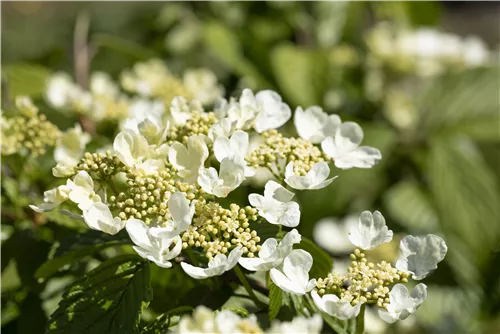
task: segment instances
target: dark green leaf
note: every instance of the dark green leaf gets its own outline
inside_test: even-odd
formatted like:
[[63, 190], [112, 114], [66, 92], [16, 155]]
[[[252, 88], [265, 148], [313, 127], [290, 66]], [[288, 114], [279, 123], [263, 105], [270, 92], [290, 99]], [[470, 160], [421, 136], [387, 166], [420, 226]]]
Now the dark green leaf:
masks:
[[318, 246], [312, 241], [304, 237], [302, 237], [300, 244], [296, 248], [305, 250], [312, 255], [313, 260], [313, 264], [311, 269], [309, 273], [310, 278], [321, 278], [325, 277], [332, 271], [333, 267], [333, 262], [331, 256], [325, 251]]
[[149, 280], [149, 264], [135, 255], [122, 255], [105, 262], [72, 284], [64, 294], [58, 308], [51, 316], [47, 329], [47, 333], [137, 333], [141, 310], [147, 305], [152, 298], [152, 292]]
[[278, 315], [282, 306], [283, 302], [282, 290], [274, 284], [270, 278], [268, 278], [267, 284], [269, 291], [269, 321], [275, 320]]

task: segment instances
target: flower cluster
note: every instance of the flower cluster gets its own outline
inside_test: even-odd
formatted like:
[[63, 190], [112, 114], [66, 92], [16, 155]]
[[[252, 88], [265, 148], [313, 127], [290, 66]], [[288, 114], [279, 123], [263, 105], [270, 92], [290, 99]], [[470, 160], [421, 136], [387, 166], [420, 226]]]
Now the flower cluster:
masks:
[[[239, 98], [219, 99], [212, 112], [204, 109], [222, 91], [199, 88], [203, 86], [216, 86], [216, 80], [204, 72], [187, 75], [184, 81], [197, 89], [201, 97], [186, 89], [158, 60], [138, 65], [122, 76], [122, 85], [129, 91], [147, 97], [160, 98], [160, 101], [140, 100], [130, 105], [120, 118], [120, 131], [114, 139], [112, 149], [104, 153], [82, 153], [90, 138], [79, 128], [70, 129], [57, 139], [55, 176], [66, 178], [66, 183], [46, 192], [43, 204], [31, 207], [38, 212], [53, 210], [64, 202], [73, 217], [82, 218], [91, 229], [114, 235], [124, 228], [133, 242], [137, 254], [163, 268], [170, 268], [178, 262], [187, 275], [199, 280], [221, 275], [238, 265], [249, 271], [267, 271], [272, 282], [285, 292], [297, 295], [311, 294], [317, 308], [341, 319], [354, 318], [365, 304], [377, 304], [384, 320], [403, 319], [417, 308], [425, 297], [425, 285], [418, 285], [410, 298], [404, 285], [410, 277], [417, 280], [422, 279], [442, 260], [446, 252], [444, 241], [433, 234], [424, 238], [408, 236], [401, 241], [401, 256], [394, 267], [387, 262], [373, 263], [367, 261], [362, 250], [370, 250], [391, 240], [393, 235], [380, 212], [363, 212], [359, 220], [349, 231], [349, 239], [357, 249], [352, 253], [352, 262], [347, 274], [332, 273], [325, 278], [310, 279], [309, 272], [313, 265], [313, 257], [306, 250], [293, 248], [303, 239], [296, 228], [301, 222], [300, 204], [295, 201], [295, 190], [316, 190], [332, 185], [331, 168], [372, 168], [381, 158], [380, 150], [362, 145], [363, 131], [356, 122], [343, 122], [338, 115], [328, 115], [319, 107], [297, 108], [293, 119], [299, 137], [285, 137], [276, 130], [292, 118], [291, 110], [276, 92], [244, 90]], [[198, 309], [192, 318], [184, 318], [179, 325], [180, 332], [263, 332], [252, 318], [243, 319], [232, 313], [224, 311], [214, 315], [207, 309]], [[249, 205], [243, 206], [222, 200], [255, 174], [257, 169], [267, 169], [272, 176], [265, 184], [263, 194], [253, 193], [248, 196]], [[298, 326], [310, 332], [318, 332], [321, 326], [312, 318], [296, 324], [273, 324], [273, 330], [286, 332], [285, 326]], [[280, 232], [274, 237], [263, 238], [258, 232], [263, 224], [277, 225]], [[250, 135], [261, 138], [262, 142], [257, 148], [251, 148]], [[115, 98], [122, 93], [108, 87], [106, 97]]]

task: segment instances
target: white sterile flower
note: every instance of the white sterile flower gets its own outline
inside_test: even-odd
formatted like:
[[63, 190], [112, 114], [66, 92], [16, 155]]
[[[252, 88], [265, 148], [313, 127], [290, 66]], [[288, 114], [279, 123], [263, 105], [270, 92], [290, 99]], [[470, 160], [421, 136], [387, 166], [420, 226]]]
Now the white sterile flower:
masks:
[[216, 159], [221, 163], [224, 158], [235, 159], [245, 164], [245, 176], [250, 177], [255, 174], [254, 169], [246, 165], [245, 160], [249, 147], [249, 138], [248, 133], [240, 130], [236, 130], [232, 135], [231, 138], [224, 136], [219, 136], [214, 142], [213, 148]]
[[132, 170], [141, 174], [149, 175], [154, 173], [164, 165], [163, 161], [160, 159], [150, 159], [151, 152], [146, 138], [142, 135], [129, 130], [127, 130], [119, 133], [115, 138], [113, 145], [115, 153], [120, 160], [126, 165], [132, 168]]
[[294, 194], [274, 181], [271, 180], [266, 183], [264, 192], [264, 196], [257, 194], [250, 194], [248, 198], [251, 205], [257, 208], [259, 215], [266, 219], [270, 223], [276, 225], [281, 225], [289, 227], [296, 227], [300, 221], [300, 209], [298, 203], [291, 201], [294, 195]]
[[210, 309], [204, 306], [198, 306], [191, 315], [186, 315], [182, 316], [179, 322], [178, 328], [176, 332], [182, 334], [188, 334], [211, 333], [216, 333], [216, 329], [215, 316], [214, 312]]
[[199, 101], [204, 105], [209, 105], [214, 103], [218, 97], [224, 96], [224, 88], [218, 83], [217, 78], [213, 72], [208, 69], [204, 68], [197, 69], [187, 69], [184, 73], [183, 78], [183, 82], [186, 88], [194, 95], [195, 99]]
[[380, 317], [385, 321], [389, 323], [393, 323], [397, 321], [406, 319], [410, 314], [414, 313], [419, 306], [423, 303], [427, 296], [427, 285], [421, 283], [414, 287], [410, 297], [407, 287], [402, 284], [396, 284], [392, 289], [389, 296], [390, 301], [385, 310], [379, 309], [378, 312]]
[[330, 169], [327, 163], [323, 161], [317, 163], [309, 170], [305, 176], [299, 176], [294, 173], [294, 167], [292, 161], [287, 164], [285, 172], [285, 182], [291, 187], [295, 189], [302, 190], [312, 190], [321, 189], [327, 186], [333, 182], [336, 178], [336, 176], [332, 178], [327, 179], [330, 173]]
[[121, 127], [122, 130], [130, 130], [139, 133], [139, 124], [147, 120], [153, 123], [159, 127], [163, 127], [163, 116], [165, 112], [165, 108], [163, 102], [158, 100], [151, 101], [144, 99], [138, 99], [130, 105], [129, 110], [129, 115], [127, 119], [122, 122]]
[[314, 289], [311, 294], [316, 306], [323, 312], [343, 320], [355, 318], [359, 314], [362, 303], [359, 303], [354, 306], [348, 301], [340, 299], [339, 297], [333, 294], [327, 294], [320, 296]]
[[200, 102], [196, 100], [192, 100], [188, 102], [184, 97], [178, 96], [171, 101], [170, 108], [170, 113], [173, 121], [175, 125], [183, 126], [191, 118], [194, 111], [203, 112], [203, 108]]
[[118, 217], [114, 217], [110, 211], [109, 207], [105, 204], [101, 202], [93, 202], [87, 209], [83, 211], [83, 217], [86, 224], [92, 229], [101, 231], [105, 233], [113, 235], [117, 233], [125, 227], [125, 221], [123, 221]]
[[94, 202], [100, 202], [101, 200], [99, 196], [94, 191], [94, 184], [93, 180], [90, 176], [86, 171], [80, 171], [73, 179], [67, 181], [67, 185], [70, 190], [68, 195], [70, 200], [77, 204], [79, 208], [83, 211], [87, 210]]
[[305, 334], [303, 333], [312, 334], [317, 334], [321, 333], [323, 322], [322, 317], [318, 314], [314, 314], [312, 317], [308, 318], [301, 316], [297, 316], [293, 318], [290, 322], [285, 322], [273, 321], [270, 328], [265, 332], [271, 334]]
[[267, 271], [282, 264], [283, 260], [288, 256], [293, 249], [293, 245], [301, 241], [301, 237], [297, 230], [295, 229], [287, 233], [282, 240], [278, 243], [276, 239], [272, 238], [267, 239], [262, 245], [262, 249], [258, 252], [258, 257], [254, 258], [243, 257], [239, 259], [239, 264], [249, 271]]
[[355, 248], [349, 239], [348, 234], [352, 227], [358, 224], [359, 216], [357, 215], [350, 215], [340, 220], [328, 217], [319, 220], [314, 226], [313, 234], [314, 240], [320, 247], [332, 253], [349, 253]]
[[89, 90], [95, 95], [114, 97], [119, 94], [119, 88], [112, 79], [109, 74], [102, 72], [95, 72], [91, 74], [89, 85]]
[[204, 137], [200, 135], [189, 136], [187, 143], [187, 147], [177, 141], [170, 146], [168, 157], [170, 162], [178, 171], [178, 175], [188, 182], [193, 182], [197, 179], [199, 171], [203, 166], [209, 154], [207, 145], [206, 145]]
[[282, 101], [281, 96], [276, 92], [269, 90], [260, 91], [254, 96], [250, 90], [245, 89], [240, 100], [240, 104], [241, 108], [249, 109], [254, 111], [255, 119], [254, 128], [259, 134], [267, 130], [278, 128], [286, 123], [290, 118], [292, 113], [288, 105]]
[[300, 249], [295, 249], [285, 259], [280, 267], [271, 269], [270, 272], [270, 276], [273, 282], [281, 289], [294, 294], [303, 295], [313, 289], [316, 284], [316, 279], [309, 280], [309, 272], [313, 263], [313, 257], [307, 252]]
[[214, 167], [200, 169], [198, 178], [198, 182], [202, 189], [206, 192], [220, 198], [226, 197], [232, 191], [242, 184], [245, 178], [245, 165], [243, 160], [236, 158], [224, 158], [221, 163], [219, 173]]
[[349, 169], [354, 167], [361, 168], [372, 168], [381, 158], [381, 154], [379, 150], [375, 148], [367, 146], [359, 146], [364, 136], [362, 128], [356, 123], [352, 122], [345, 122], [340, 125], [334, 136], [325, 138], [321, 143], [321, 147], [326, 154], [333, 159], [336, 167], [343, 169]]
[[226, 334], [236, 334], [257, 333], [261, 333], [262, 331], [259, 326], [257, 319], [257, 317], [253, 314], [245, 318], [243, 318], [237, 314], [229, 310], [224, 310], [217, 312], [215, 318], [215, 323], [217, 327], [217, 333]]
[[208, 132], [208, 137], [213, 141], [215, 141], [219, 136], [227, 137], [231, 136], [235, 129], [235, 122], [233, 122], [227, 118], [223, 118], [218, 121], [218, 122], [211, 126]]
[[370, 250], [375, 248], [386, 242], [391, 242], [393, 235], [393, 233], [386, 225], [385, 219], [379, 211], [375, 211], [373, 214], [368, 211], [363, 211], [360, 216], [358, 224], [351, 227], [349, 234], [349, 239], [355, 246], [365, 250]]
[[182, 250], [182, 241], [180, 237], [168, 238], [156, 237], [152, 235], [150, 229], [142, 220], [136, 219], [129, 219], [126, 223], [126, 229], [131, 239], [136, 246], [133, 246], [134, 250], [138, 253], [138, 255], [153, 262], [163, 268], [170, 268], [172, 265], [170, 261], [179, 255]]
[[413, 279], [418, 280], [424, 279], [431, 271], [437, 269], [437, 264], [443, 260], [447, 252], [447, 247], [445, 241], [437, 235], [430, 234], [424, 237], [405, 236], [400, 243], [400, 256], [396, 264], [396, 268], [401, 271], [411, 273]]
[[231, 270], [237, 263], [243, 253], [241, 247], [237, 247], [230, 252], [228, 256], [224, 254], [218, 254], [212, 259], [208, 263], [208, 268], [196, 267], [184, 262], [181, 263], [183, 270], [190, 276], [196, 279], [204, 279], [209, 277], [216, 276], [220, 275], [227, 271]]
[[52, 210], [63, 202], [67, 200], [70, 191], [69, 187], [65, 185], [61, 185], [61, 186], [48, 190], [44, 192], [44, 202], [37, 206], [33, 205], [30, 205], [30, 208], [36, 212], [47, 212]]
[[333, 136], [336, 130], [341, 125], [341, 120], [339, 116], [334, 114], [330, 115], [324, 112], [321, 107], [313, 106], [308, 108], [304, 111], [301, 107], [297, 107], [294, 116], [294, 124], [299, 135], [301, 137], [315, 144], [319, 143], [328, 136]]
[[48, 80], [47, 87], [45, 94], [45, 98], [49, 105], [57, 109], [66, 108], [70, 106], [73, 101], [73, 97], [75, 93], [75, 85], [73, 81], [69, 75], [65, 73], [60, 72], [55, 74]]
[[67, 130], [58, 138], [56, 142], [56, 146], [54, 152], [54, 158], [57, 163], [60, 163], [68, 167], [76, 166], [80, 160], [82, 156], [86, 146], [91, 140], [91, 136], [87, 133], [83, 132], [81, 127], [79, 124], [72, 128]]
[[153, 227], [149, 230], [152, 236], [164, 238], [172, 238], [187, 230], [192, 221], [195, 210], [195, 201], [192, 201], [190, 205], [184, 194], [180, 192], [173, 193], [168, 201], [168, 210], [173, 220], [168, 220], [165, 227]]

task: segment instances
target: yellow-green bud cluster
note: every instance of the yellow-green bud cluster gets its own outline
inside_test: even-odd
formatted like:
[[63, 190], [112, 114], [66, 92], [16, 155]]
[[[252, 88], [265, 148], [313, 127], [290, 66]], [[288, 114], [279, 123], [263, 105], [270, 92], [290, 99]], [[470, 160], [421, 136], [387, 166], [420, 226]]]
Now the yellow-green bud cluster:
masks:
[[104, 95], [100, 95], [96, 96], [93, 96], [94, 100], [94, 109], [89, 117], [96, 120], [119, 120], [124, 119], [128, 116], [130, 105], [126, 98], [122, 97], [116, 97]]
[[280, 160], [293, 161], [296, 175], [304, 175], [318, 162], [326, 160], [321, 150], [308, 141], [301, 138], [287, 138], [283, 136], [275, 130], [271, 130], [261, 134], [266, 138], [265, 143], [260, 145], [257, 149], [251, 152], [247, 160], [251, 166], [255, 168], [262, 167], [272, 168], [273, 164]]
[[216, 254], [226, 254], [232, 249], [238, 246], [242, 247], [243, 252], [248, 257], [254, 257], [256, 252], [260, 251], [261, 246], [257, 244], [261, 241], [255, 230], [250, 229], [250, 221], [256, 221], [258, 217], [256, 209], [249, 207], [241, 208], [235, 204], [231, 204], [229, 209], [224, 208], [215, 202], [209, 202], [199, 201], [196, 206], [195, 217], [192, 224], [182, 236], [183, 244], [183, 248], [194, 247], [199, 247], [203, 249], [208, 259], [212, 259]]
[[192, 185], [174, 180], [171, 173], [167, 170], [159, 172], [158, 175], [147, 176], [149, 177], [128, 175], [127, 186], [127, 190], [109, 197], [110, 207], [111, 210], [117, 212], [118, 217], [124, 220], [135, 218], [143, 220], [147, 225], [154, 221], [160, 224], [169, 220], [171, 216], [168, 210], [168, 201], [171, 195], [175, 192], [183, 192], [188, 200], [194, 200], [198, 194], [198, 190]]
[[16, 101], [17, 108], [20, 114], [12, 117], [8, 117], [2, 116], [1, 121], [1, 154], [8, 155], [21, 152], [23, 150], [27, 150], [28, 154], [34, 157], [40, 156], [46, 153], [47, 148], [55, 146], [56, 141], [60, 134], [59, 130], [56, 126], [46, 119], [45, 115], [39, 113], [37, 108], [33, 105], [29, 99], [23, 98]]
[[208, 132], [211, 126], [217, 122], [218, 120], [213, 112], [207, 112], [209, 113], [194, 111], [191, 118], [187, 121], [185, 125], [181, 126], [173, 126], [168, 130], [167, 135], [167, 139], [169, 143], [176, 141], [186, 144], [189, 137], [193, 135], [208, 135]]
[[121, 162], [118, 157], [111, 154], [108, 150], [105, 154], [99, 153], [92, 153], [86, 152], [81, 160], [75, 168], [75, 174], [82, 170], [88, 172], [90, 176], [94, 179], [106, 179], [113, 175], [123, 172], [128, 172], [128, 167]]
[[364, 254], [361, 250], [357, 249], [350, 256], [352, 261], [348, 269], [347, 274], [343, 275], [336, 273], [331, 273], [324, 279], [318, 279], [316, 287], [320, 295], [329, 294], [334, 294], [338, 296], [342, 299], [348, 301], [353, 305], [360, 303], [370, 303], [375, 304], [381, 308], [385, 308], [389, 302], [390, 286], [400, 282], [404, 283], [408, 282], [408, 275], [392, 267], [390, 263], [383, 261], [376, 264], [367, 261]]

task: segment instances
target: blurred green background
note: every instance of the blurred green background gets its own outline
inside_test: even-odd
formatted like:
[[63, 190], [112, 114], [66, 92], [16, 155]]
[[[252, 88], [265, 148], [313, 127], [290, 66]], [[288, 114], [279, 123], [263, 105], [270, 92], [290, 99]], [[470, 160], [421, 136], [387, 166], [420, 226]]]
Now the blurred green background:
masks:
[[[92, 54], [90, 71], [106, 71], [116, 79], [123, 70], [151, 58], [163, 59], [172, 72], [180, 75], [185, 68], [206, 67], [214, 71], [225, 87], [227, 96], [237, 96], [244, 87], [276, 90], [292, 108], [319, 105], [327, 112], [339, 114], [343, 120], [355, 120], [364, 126], [366, 144], [381, 149], [383, 161], [373, 169], [338, 171], [339, 179], [328, 189], [298, 194], [303, 213], [299, 232], [312, 238], [315, 222], [324, 217], [342, 218], [365, 209], [382, 211], [394, 233], [437, 233], [445, 238], [450, 249], [444, 263], [426, 282], [429, 287], [429, 298], [417, 313], [417, 318], [381, 331], [412, 333], [500, 333], [500, 269], [499, 164], [500, 142], [498, 52], [499, 38], [499, 6], [495, 3], [396, 2], [105, 2], [2, 2], [2, 107], [17, 94], [28, 94], [46, 110], [51, 120], [62, 128], [68, 127], [55, 112], [50, 112], [43, 99], [46, 79], [53, 73], [61, 70], [73, 74], [73, 50], [75, 23], [89, 18], [88, 44]], [[98, 255], [46, 282], [38, 282], [34, 277], [35, 270], [47, 259], [52, 244], [65, 240], [74, 233], [73, 226], [59, 216], [39, 222], [27, 206], [37, 200], [52, 181], [48, 177], [52, 161], [40, 160], [40, 175], [31, 186], [2, 171], [2, 330], [6, 333], [41, 333], [65, 286], [84, 272], [91, 261], [101, 261]], [[389, 61], [377, 54], [371, 34], [382, 21], [389, 24], [393, 32], [429, 27], [463, 36], [478, 35], [489, 50], [488, 63], [473, 67], [451, 64], [437, 74], [423, 75], [401, 63]], [[168, 296], [170, 292], [179, 290], [179, 271], [168, 274], [154, 270], [155, 298], [150, 308], [159, 314], [179, 301]]]

